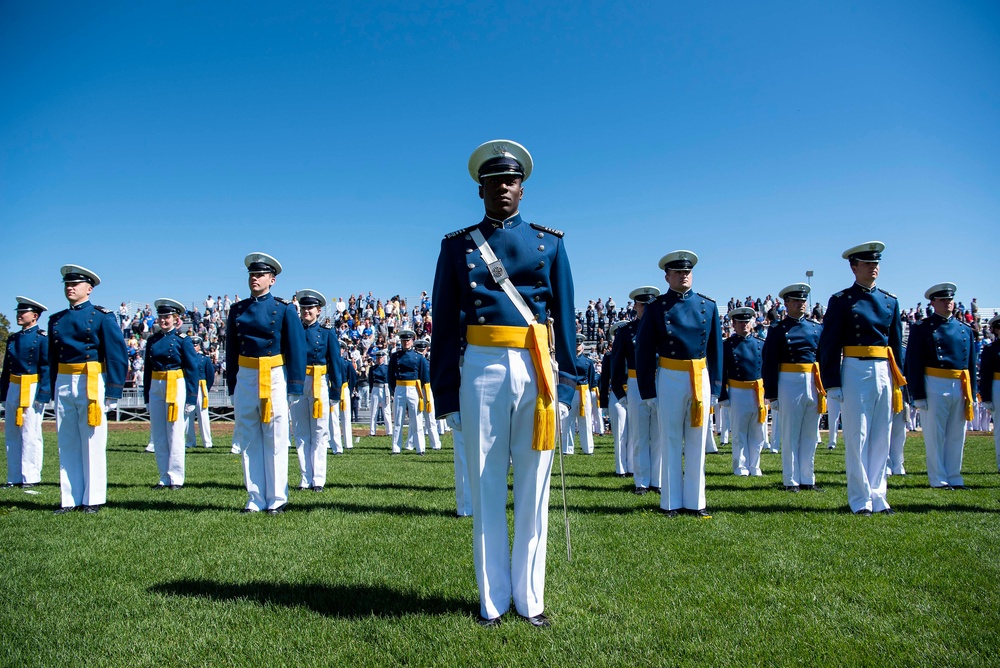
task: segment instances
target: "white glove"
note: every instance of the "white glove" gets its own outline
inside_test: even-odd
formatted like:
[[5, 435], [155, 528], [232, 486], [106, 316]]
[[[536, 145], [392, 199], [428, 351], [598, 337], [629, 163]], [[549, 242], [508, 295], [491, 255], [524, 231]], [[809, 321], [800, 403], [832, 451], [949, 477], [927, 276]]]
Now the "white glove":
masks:
[[33, 401], [33, 408], [36, 413], [42, 413], [45, 405], [41, 402], [37, 401]]
[[994, 411], [994, 403], [992, 402], [982, 402], [982, 406], [987, 410], [992, 411]]
[[731, 400], [728, 399], [724, 400], [720, 400], [718, 403], [719, 406], [726, 407], [730, 406], [730, 401]]
[[191, 404], [186, 404], [185, 407], [184, 411], [185, 415], [189, 415], [193, 413], [195, 410], [195, 406]]
[[656, 398], [651, 398], [653, 399], [648, 399], [642, 400], [642, 404], [647, 407], [651, 409], [658, 409], [658, 402]]
[[711, 395], [711, 399], [710, 402], [712, 407], [714, 407], [718, 405], [719, 401], [718, 396], [714, 395]]
[[460, 432], [462, 431], [462, 423], [460, 413], [456, 412], [445, 416], [445, 420], [448, 427], [450, 427], [453, 431]]
[[118, 405], [118, 399], [106, 398], [105, 401], [105, 412], [111, 411], [116, 409]]
[[834, 400], [838, 402], [843, 402], [843, 396], [842, 389], [838, 387], [827, 389], [827, 398]]
[[570, 407], [566, 404], [560, 403], [559, 406], [559, 417], [561, 421], [567, 419], [569, 415], [570, 411]]
[[779, 403], [777, 399], [773, 399], [775, 400], [769, 400], [768, 403], [769, 406], [772, 411], [779, 411]]
[[915, 400], [913, 406], [920, 410], [926, 410], [928, 406], [928, 403], [926, 399], [919, 400]]

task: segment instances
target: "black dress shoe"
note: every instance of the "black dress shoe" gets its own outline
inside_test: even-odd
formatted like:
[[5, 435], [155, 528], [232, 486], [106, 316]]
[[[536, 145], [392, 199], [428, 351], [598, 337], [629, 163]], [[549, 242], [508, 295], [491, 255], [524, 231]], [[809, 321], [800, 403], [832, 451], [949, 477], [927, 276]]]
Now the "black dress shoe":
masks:
[[21, 486], [22, 489], [30, 489], [36, 487], [38, 483], [23, 483]]
[[165, 484], [161, 482], [151, 487], [153, 488], [150, 489], [157, 490], [161, 490], [166, 489], [166, 485]]
[[287, 509], [288, 505], [287, 503], [279, 507], [267, 510], [267, 515], [278, 515], [284, 513]]
[[83, 505], [82, 508], [82, 512], [86, 514], [97, 514], [101, 509], [101, 505]]
[[799, 486], [801, 490], [809, 491], [822, 492], [823, 488], [816, 484], [812, 484], [808, 485], [803, 484]]
[[310, 487], [305, 485], [300, 485], [298, 489], [301, 491], [305, 491], [310, 489]]
[[542, 613], [531, 617], [523, 617], [528, 623], [537, 628], [549, 628], [551, 625], [551, 623], [547, 617]]
[[649, 491], [657, 493], [661, 493], [661, 488], [657, 486], [649, 486]]
[[77, 509], [76, 505], [71, 507], [62, 507], [57, 509], [52, 513], [55, 515], [60, 515], [76, 511]]
[[6, 482], [2, 487], [5, 489], [9, 489], [18, 486], [14, 483], [10, 482]]
[[697, 517], [703, 519], [712, 519], [712, 516], [707, 509], [698, 509], [691, 512]]
[[790, 485], [787, 485], [783, 487], [785, 491], [790, 492], [796, 493], [800, 491], [800, 486], [794, 485], [788, 486]]
[[954, 490], [965, 490], [968, 488], [963, 484], [959, 485], [951, 485], [951, 489]]
[[494, 628], [500, 626], [502, 617], [498, 617], [490, 619], [477, 615], [476, 623], [480, 626], [486, 628]]
[[897, 514], [895, 510], [891, 508], [887, 508], [880, 511], [876, 511], [880, 514], [888, 515], [892, 515]]
[[660, 512], [670, 519], [676, 518], [679, 514], [676, 509], [668, 510], [660, 509]]
[[948, 484], [947, 484], [939, 486], [933, 487], [931, 488], [935, 489], [946, 490], [951, 490], [952, 486]]
[[867, 509], [860, 509], [862, 510], [855, 511], [854, 514], [858, 516], [867, 517], [871, 517], [872, 515], [872, 511]]
[[177, 490], [182, 488], [182, 485], [174, 484], [169, 485], [169, 487], [170, 490]]
[[242, 514], [250, 514], [260, 512], [259, 510], [250, 508], [244, 508], [239, 511], [241, 515]]
[[319, 493], [324, 491], [324, 487], [322, 486], [314, 486], [310, 489], [314, 492]]
[[633, 494], [641, 496], [647, 494], [649, 491], [649, 489], [645, 487], [637, 487], [633, 490]]

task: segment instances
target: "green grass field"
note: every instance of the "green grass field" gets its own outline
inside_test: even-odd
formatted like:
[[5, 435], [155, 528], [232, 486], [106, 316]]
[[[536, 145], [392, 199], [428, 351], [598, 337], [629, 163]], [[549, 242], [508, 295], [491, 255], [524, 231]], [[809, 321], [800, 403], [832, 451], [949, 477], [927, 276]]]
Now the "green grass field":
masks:
[[[98, 515], [52, 515], [59, 502], [56, 436], [47, 431], [43, 484], [33, 496], [20, 489], [0, 490], [0, 666], [294, 665], [523, 665], [527, 666], [684, 665], [1000, 666], [1000, 484], [990, 436], [969, 436], [965, 462], [967, 491], [929, 490], [920, 435], [911, 435], [905, 450], [908, 476], [890, 478], [889, 502], [900, 512], [894, 516], [856, 517], [847, 512], [843, 449], [817, 451], [817, 474], [825, 492], [790, 494], [780, 489], [780, 455], [765, 454], [763, 480], [732, 477], [728, 446], [708, 458], [708, 504], [714, 519], [667, 518], [656, 512], [659, 497], [630, 495], [631, 481], [613, 477], [610, 438], [598, 438], [598, 455], [565, 458], [574, 559], [567, 563], [557, 474], [553, 478], [546, 601], [553, 628], [538, 630], [514, 616], [495, 630], [477, 627], [478, 598], [471, 563], [471, 519], [455, 518], [450, 438], [442, 452], [389, 458], [387, 438], [364, 438], [346, 455], [329, 457], [329, 483], [322, 494], [292, 490], [290, 512], [277, 516], [238, 514], [245, 501], [240, 460], [229, 453], [230, 439], [219, 426], [214, 450], [188, 450], [186, 487], [176, 491], [152, 491], [157, 476], [153, 455], [144, 453], [146, 432], [134, 427], [109, 436], [109, 505]], [[298, 483], [297, 460], [290, 452], [290, 482]]]

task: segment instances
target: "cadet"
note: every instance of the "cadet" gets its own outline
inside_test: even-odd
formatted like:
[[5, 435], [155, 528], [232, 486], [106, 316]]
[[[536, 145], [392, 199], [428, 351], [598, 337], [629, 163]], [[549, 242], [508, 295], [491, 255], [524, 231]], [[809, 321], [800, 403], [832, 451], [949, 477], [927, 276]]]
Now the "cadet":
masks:
[[723, 378], [719, 400], [719, 407], [728, 406], [732, 446], [732, 469], [736, 476], [762, 476], [760, 457], [765, 440], [766, 422], [766, 409], [762, 376], [762, 355], [764, 341], [752, 334], [755, 311], [748, 307], [739, 307], [727, 313], [736, 331], [723, 344]]
[[423, 455], [425, 451], [425, 442], [423, 428], [424, 395], [422, 390], [429, 381], [429, 365], [426, 359], [413, 350], [414, 331], [410, 329], [402, 329], [398, 333], [402, 348], [391, 355], [389, 363], [389, 386], [394, 398], [395, 415], [394, 419], [395, 429], [392, 446], [391, 454], [399, 454], [403, 445], [403, 425], [408, 419], [408, 433], [409, 449], [415, 446], [418, 454]]
[[630, 298], [634, 303], [637, 318], [623, 326], [616, 335], [621, 341], [620, 346], [612, 350], [613, 375], [611, 380], [613, 388], [627, 387], [625, 394], [627, 404], [628, 444], [631, 451], [635, 486], [634, 493], [641, 496], [652, 490], [659, 492], [661, 485], [663, 451], [661, 442], [657, 411], [655, 405], [641, 401], [636, 374], [636, 334], [647, 305], [655, 300], [660, 294], [659, 289], [652, 286], [643, 286], [630, 291]]
[[[344, 356], [347, 352], [350, 342], [349, 337], [345, 336], [340, 341], [340, 356], [336, 359], [336, 364], [339, 371], [339, 385], [330, 387], [330, 408], [329, 415], [331, 439], [330, 446], [333, 454], [337, 455], [345, 453], [345, 447], [351, 448], [350, 408], [351, 374], [353, 367]], [[345, 415], [347, 419], [346, 428], [344, 421]]]
[[48, 323], [49, 362], [52, 367], [50, 374], [50, 390], [55, 399], [60, 463], [61, 507], [54, 512], [60, 514], [80, 508], [87, 513], [97, 513], [106, 501], [107, 483], [107, 423], [105, 411], [115, 409], [122, 393], [127, 370], [127, 351], [117, 317], [106, 308], [94, 305], [88, 300], [93, 289], [100, 284], [100, 277], [82, 266], [69, 264], [60, 268], [69, 308], [51, 316]]
[[21, 331], [10, 335], [7, 340], [0, 381], [0, 402], [5, 402], [5, 438], [7, 462], [7, 478], [5, 486], [31, 488], [40, 483], [43, 458], [42, 423], [45, 405], [51, 400], [51, 385], [48, 352], [48, 341], [38, 325], [40, 314], [47, 309], [41, 303], [22, 296], [17, 296], [16, 319]]
[[[440, 413], [454, 430], [463, 431], [473, 502], [473, 556], [480, 597], [481, 624], [493, 625], [509, 608], [512, 596], [517, 613], [536, 626], [550, 625], [543, 612], [549, 488], [557, 419], [566, 414], [579, 379], [573, 354], [575, 330], [573, 280], [561, 232], [522, 220], [518, 208], [533, 165], [529, 153], [518, 143], [499, 139], [480, 145], [469, 159], [469, 173], [478, 184], [486, 215], [479, 224], [448, 234], [442, 242], [433, 289], [432, 385]], [[507, 474], [513, 465], [514, 529], [513, 549], [508, 541], [507, 504]], [[553, 348], [559, 369], [557, 380], [550, 364], [549, 351]], [[458, 361], [467, 342], [461, 374]], [[547, 313], [551, 313], [552, 336], [547, 327]]]
[[993, 414], [994, 422], [993, 434], [998, 472], [1000, 472], [1000, 430], [996, 423], [996, 414], [995, 409], [996, 401], [1000, 399], [1000, 313], [990, 319], [988, 325], [994, 337], [993, 341], [984, 348], [980, 360], [980, 394], [984, 407]]
[[848, 500], [851, 511], [858, 515], [869, 516], [874, 512], [893, 513], [887, 501], [885, 471], [888, 454], [892, 414], [902, 409], [902, 386], [906, 384], [896, 360], [901, 361], [902, 329], [898, 302], [895, 296], [875, 286], [884, 244], [873, 240], [848, 249], [841, 256], [849, 261], [856, 282], [850, 287], [832, 295], [829, 301], [819, 347], [819, 357], [822, 381], [828, 394], [840, 402], [845, 448]]
[[611, 326], [610, 331], [612, 342], [602, 361], [602, 372], [600, 380], [602, 402], [608, 410], [609, 419], [614, 449], [615, 474], [619, 477], [627, 477], [632, 471], [632, 457], [627, 438], [626, 384], [612, 386], [614, 351], [620, 346], [617, 332], [628, 322], [624, 320], [618, 320]]
[[386, 363], [387, 350], [381, 349], [376, 352], [376, 362], [369, 367], [369, 381], [371, 396], [370, 436], [376, 436], [377, 415], [380, 408], [382, 410], [387, 435], [392, 438], [393, 432], [392, 411], [388, 389], [388, 367]]
[[706, 508], [705, 489], [705, 461], [706, 441], [711, 438], [709, 414], [722, 388], [722, 344], [721, 325], [717, 307], [713, 300], [692, 290], [692, 270], [699, 258], [692, 251], [680, 250], [666, 254], [659, 263], [670, 289], [647, 306], [636, 336], [636, 370], [639, 393], [643, 400], [658, 407], [661, 446], [663, 450], [663, 489], [660, 506], [668, 517], [675, 517], [682, 509], [703, 518], [711, 518]]
[[977, 388], [975, 347], [972, 329], [961, 320], [953, 317], [955, 283], [940, 283], [928, 289], [923, 295], [929, 300], [934, 312], [911, 330], [908, 344], [907, 385], [915, 406], [922, 411], [928, 477], [931, 487], [942, 489], [964, 489], [961, 469], [968, 421], [973, 420], [973, 405]]
[[817, 360], [817, 351], [823, 326], [807, 319], [810, 288], [807, 284], [795, 283], [782, 289], [778, 294], [785, 304], [785, 318], [770, 329], [763, 348], [763, 366], [764, 396], [778, 412], [781, 423], [783, 484], [787, 491], [797, 492], [801, 489], [820, 491], [819, 486], [815, 484], [814, 464], [820, 415], [826, 412], [825, 396]]
[[154, 489], [178, 489], [185, 483], [185, 416], [189, 419], [193, 418], [200, 376], [199, 360], [190, 338], [178, 336], [178, 330], [185, 307], [181, 302], [161, 297], [154, 302], [159, 330], [147, 339], [143, 370], [143, 395], [149, 414], [151, 435], [159, 477]]
[[327, 302], [323, 294], [313, 289], [303, 289], [295, 293], [299, 304], [306, 345], [306, 381], [301, 398], [297, 397], [290, 402], [291, 420], [300, 469], [300, 489], [310, 489], [316, 493], [324, 490], [327, 472], [327, 452], [331, 439], [329, 412], [331, 388], [340, 388], [340, 348], [335, 332], [319, 324], [320, 312]]
[[580, 443], [584, 454], [592, 455], [594, 451], [594, 445], [590, 399], [590, 387], [596, 387], [596, 372], [593, 361], [583, 353], [585, 338], [583, 334], [576, 334], [576, 367], [584, 382], [577, 386], [570, 408], [570, 413], [562, 423], [563, 454], [574, 454], [574, 431], [579, 431]]
[[243, 452], [244, 472], [248, 498], [244, 514], [266, 510], [270, 515], [286, 511], [288, 499], [288, 450], [289, 446], [288, 397], [301, 397], [304, 387], [306, 362], [305, 335], [299, 316], [291, 302], [274, 296], [270, 291], [282, 269], [280, 263], [270, 255], [254, 251], [245, 257], [251, 297], [232, 304], [227, 323], [226, 375], [229, 392], [233, 398], [236, 433]]
[[203, 353], [203, 339], [196, 335], [189, 337], [197, 355], [198, 387], [195, 409], [188, 417], [186, 421], [186, 439], [185, 446], [192, 449], [197, 445], [195, 423], [196, 419], [200, 429], [203, 444], [205, 448], [212, 448], [213, 444], [209, 414], [209, 392], [214, 385], [215, 375], [215, 368], [211, 358]]
[[[423, 404], [422, 417], [425, 435], [429, 436], [433, 450], [441, 450], [441, 445], [440, 434], [434, 408], [433, 395], [429, 380], [429, 364], [428, 367], [428, 381], [422, 386]], [[426, 359], [428, 358], [430, 347], [430, 341], [426, 339], [422, 338], [414, 341], [414, 348], [417, 353]]]

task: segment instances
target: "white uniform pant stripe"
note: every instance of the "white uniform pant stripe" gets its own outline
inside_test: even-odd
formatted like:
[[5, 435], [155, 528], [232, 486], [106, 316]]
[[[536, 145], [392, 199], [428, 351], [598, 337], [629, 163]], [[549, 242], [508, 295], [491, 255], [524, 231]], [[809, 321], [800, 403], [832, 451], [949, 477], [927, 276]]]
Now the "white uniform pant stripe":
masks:
[[815, 484], [814, 464], [818, 435], [818, 425], [820, 416], [817, 411], [818, 397], [812, 373], [792, 372], [780, 372], [778, 382], [779, 419], [781, 420], [783, 482], [785, 486], [811, 485]]
[[107, 480], [106, 446], [107, 442], [107, 418], [103, 413], [105, 397], [105, 386], [103, 374], [98, 379], [98, 401], [102, 411], [101, 425], [94, 427], [88, 425], [87, 375], [58, 374], [55, 389], [58, 442], [60, 465], [61, 506], [65, 507], [102, 505], [106, 502]]
[[185, 419], [184, 414], [186, 395], [185, 383], [183, 377], [173, 379], [176, 387], [178, 417], [173, 423], [167, 420], [166, 392], [168, 380], [152, 380], [150, 387], [150, 403], [147, 407], [149, 413], [151, 437], [154, 447], [154, 452], [160, 483], [164, 485], [183, 485], [185, 477]]
[[627, 433], [627, 414], [625, 403], [612, 394], [609, 398], [609, 419], [614, 446], [615, 473], [621, 475], [632, 471], [631, 459]]
[[36, 484], [40, 482], [43, 457], [42, 414], [35, 411], [33, 404], [37, 386], [35, 382], [31, 383], [28, 391], [32, 401], [23, 411], [22, 427], [16, 425], [15, 416], [19, 403], [21, 384], [17, 382], [10, 383], [6, 400], [5, 437], [7, 464], [7, 482], [15, 484]]
[[403, 446], [403, 427], [404, 423], [408, 424], [407, 437], [411, 448], [415, 447], [417, 452], [422, 454], [425, 450], [425, 440], [423, 431], [423, 418], [421, 413], [418, 409], [419, 398], [417, 388], [410, 386], [396, 385], [394, 399], [395, 412], [394, 423], [395, 429], [392, 444], [392, 453], [400, 453]]
[[766, 425], [758, 421], [757, 392], [751, 389], [737, 388], [730, 388], [728, 418], [732, 447], [732, 465], [734, 474], [744, 476], [748, 475], [761, 476], [760, 458], [765, 439]]
[[627, 407], [629, 432], [628, 439], [633, 454], [634, 478], [636, 488], [661, 487], [661, 474], [663, 450], [661, 446], [660, 431], [657, 411], [651, 408], [641, 400], [636, 379], [629, 377], [627, 384]]
[[664, 444], [661, 500], [660, 507], [665, 510], [685, 509], [699, 510], [706, 508], [705, 487], [705, 455], [706, 439], [710, 438], [710, 385], [707, 370], [702, 371], [703, 422], [701, 427], [691, 427], [691, 412], [692, 392], [689, 372], [658, 368], [656, 376], [656, 382], [659, 412], [660, 441]]
[[290, 413], [295, 445], [298, 457], [300, 472], [300, 487], [325, 486], [327, 472], [327, 452], [330, 442], [329, 393], [327, 379], [323, 374], [320, 384], [320, 402], [323, 408], [321, 418], [313, 418], [313, 406], [316, 399], [310, 377], [305, 384], [303, 396], [290, 404]]
[[288, 502], [288, 462], [289, 432], [287, 390], [283, 367], [271, 368], [271, 386], [272, 418], [270, 423], [261, 423], [260, 400], [258, 394], [258, 369], [240, 367], [233, 397], [234, 413], [243, 453], [244, 473], [248, 495], [247, 510], [277, 509]]
[[966, 433], [966, 424], [961, 380], [956, 379], [940, 378], [927, 375], [925, 379], [928, 406], [924, 416], [923, 425], [929, 483], [933, 488], [947, 485], [963, 485], [961, 471]]
[[[473, 555], [481, 606], [480, 613], [487, 618], [494, 618], [509, 610], [511, 598], [518, 613], [528, 617], [543, 613], [549, 489], [554, 451], [536, 451], [531, 448], [538, 383], [529, 350], [469, 346], [465, 352], [460, 395], [461, 414], [473, 504]], [[513, 551], [509, 543], [507, 517], [507, 472], [513, 465], [514, 531]]]
[[886, 496], [886, 482], [885, 469], [888, 455], [892, 410], [892, 387], [888, 361], [880, 359], [862, 359], [847, 357], [842, 362], [842, 392], [844, 398], [841, 409], [847, 479], [848, 500], [852, 513], [864, 509], [876, 512], [889, 508]]

